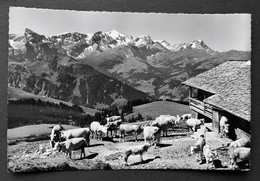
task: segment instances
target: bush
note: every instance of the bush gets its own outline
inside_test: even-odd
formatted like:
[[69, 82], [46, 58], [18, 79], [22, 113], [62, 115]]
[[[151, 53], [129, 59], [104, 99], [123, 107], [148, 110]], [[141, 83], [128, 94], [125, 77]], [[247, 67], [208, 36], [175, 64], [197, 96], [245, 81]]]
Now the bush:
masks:
[[143, 121], [144, 119], [140, 113], [138, 111], [138, 114], [136, 120], [138, 120]]

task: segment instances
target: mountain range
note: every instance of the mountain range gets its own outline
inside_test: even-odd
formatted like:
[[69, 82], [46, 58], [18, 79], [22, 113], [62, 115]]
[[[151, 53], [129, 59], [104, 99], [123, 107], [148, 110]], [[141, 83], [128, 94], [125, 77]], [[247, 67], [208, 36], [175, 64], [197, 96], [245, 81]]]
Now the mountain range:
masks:
[[48, 37], [37, 33], [29, 29], [25, 29], [25, 33], [21, 35], [9, 34], [9, 61], [8, 84], [34, 94], [38, 94], [94, 108], [99, 108], [122, 102], [129, 100], [140, 99], [147, 99], [154, 100], [158, 99], [187, 100], [188, 93], [187, 88], [180, 83], [185, 80], [207, 70], [224, 62], [232, 59], [241, 60], [250, 59], [250, 52], [239, 51], [233, 50], [225, 52], [220, 52], [212, 50], [203, 40], [196, 40], [186, 43], [169, 44], [166, 40], [153, 40], [149, 35], [145, 35], [137, 37], [122, 34], [115, 30], [108, 32], [99, 31], [94, 33], [84, 34], [76, 32], [70, 32]]

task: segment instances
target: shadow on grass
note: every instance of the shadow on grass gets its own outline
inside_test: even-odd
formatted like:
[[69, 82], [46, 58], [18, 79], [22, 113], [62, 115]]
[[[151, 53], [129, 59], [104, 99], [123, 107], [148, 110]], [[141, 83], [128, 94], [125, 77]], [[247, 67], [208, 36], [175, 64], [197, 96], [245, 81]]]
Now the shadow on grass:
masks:
[[161, 148], [165, 147], [172, 146], [172, 144], [168, 144], [160, 143], [156, 145], [156, 148]]
[[144, 141], [144, 139], [137, 139], [137, 141], [134, 139], [136, 138], [132, 139], [127, 139], [126, 137], [125, 141], [124, 140], [123, 138], [121, 141], [122, 142], [132, 142], [136, 142]]
[[109, 137], [104, 137], [103, 136], [102, 141], [107, 141], [115, 143], [119, 141], [112, 140], [114, 139]]
[[146, 164], [158, 158], [162, 158], [160, 156], [156, 156], [156, 157], [145, 160], [144, 160], [140, 162], [136, 162], [129, 165], [129, 166], [133, 166], [142, 164]]
[[187, 133], [174, 133], [169, 135], [165, 136], [167, 135], [162, 136], [162, 138], [177, 137], [178, 136], [187, 136]]
[[95, 158], [98, 154], [99, 153], [91, 153], [91, 154], [82, 158], [74, 159], [72, 159], [76, 161], [86, 159], [91, 159]]
[[101, 143], [99, 144], [92, 144], [88, 146], [85, 147], [94, 147], [99, 146], [103, 146], [105, 145]]
[[228, 168], [228, 166], [223, 166], [221, 160], [217, 159], [215, 159], [214, 161], [213, 159], [213, 164], [215, 168]]
[[[219, 159], [214, 159], [211, 164], [210, 162], [209, 165], [211, 165], [212, 164], [213, 168], [217, 168], [215, 169], [220, 168], [228, 168], [228, 166], [223, 166], [221, 160]], [[206, 164], [206, 160], [205, 159], [199, 163], [200, 165], [205, 164]]]

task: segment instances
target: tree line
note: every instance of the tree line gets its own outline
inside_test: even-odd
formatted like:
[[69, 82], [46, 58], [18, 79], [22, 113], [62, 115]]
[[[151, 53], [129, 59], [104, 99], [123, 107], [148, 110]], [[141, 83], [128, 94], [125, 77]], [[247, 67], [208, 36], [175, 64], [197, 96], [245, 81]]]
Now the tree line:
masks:
[[134, 122], [137, 120], [143, 120], [142, 116], [139, 112], [137, 116], [132, 116], [126, 120], [124, 119], [126, 115], [133, 113], [133, 107], [139, 105], [144, 104], [150, 102], [150, 100], [144, 100], [140, 99], [129, 101], [124, 105], [120, 107], [120, 108], [114, 105], [100, 110], [93, 116], [89, 114], [85, 114], [83, 110], [80, 106], [75, 104], [70, 106], [61, 102], [60, 103], [56, 103], [48, 101], [43, 101], [40, 99], [28, 98], [26, 99], [12, 100], [8, 100], [8, 117], [7, 115], [8, 123], [8, 128], [12, 128], [32, 124], [40, 124], [44, 123], [49, 124], [59, 124], [57, 123], [66, 124], [72, 124], [80, 127], [89, 126], [93, 121], [97, 121], [104, 125], [106, 122], [106, 117], [117, 116], [121, 116], [122, 122]]
[[57, 103], [52, 102], [48, 101], [42, 101], [41, 99], [27, 98], [26, 99], [10, 100], [8, 100], [8, 104], [11, 105], [28, 105], [43, 106], [54, 107], [52, 108], [67, 110], [72, 110], [77, 112], [84, 113], [83, 109], [79, 106], [76, 104], [72, 104], [74, 105], [70, 106], [61, 102]]
[[58, 123], [67, 124], [70, 120], [74, 121], [80, 117], [82, 117], [84, 112], [82, 108], [79, 106], [75, 104], [70, 106], [60, 102], [61, 103], [55, 103], [48, 101], [42, 101], [41, 99], [27, 98], [29, 99], [9, 100], [8, 99], [8, 104], [7, 108], [8, 110], [7, 114], [8, 124], [8, 128], [10, 128], [27, 125], [32, 124], [42, 124], [40, 123], [54, 124]]

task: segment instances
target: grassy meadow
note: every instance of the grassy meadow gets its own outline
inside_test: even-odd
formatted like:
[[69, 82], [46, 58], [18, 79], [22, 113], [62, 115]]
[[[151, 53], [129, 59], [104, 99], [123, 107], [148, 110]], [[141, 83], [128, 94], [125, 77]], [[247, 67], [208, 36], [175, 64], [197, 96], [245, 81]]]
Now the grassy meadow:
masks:
[[137, 117], [138, 115], [139, 112], [145, 120], [152, 120], [161, 115], [173, 115], [171, 116], [181, 115], [186, 113], [190, 113], [191, 111], [188, 105], [186, 105], [174, 102], [166, 101], [156, 101], [158, 102], [153, 102], [137, 106], [134, 107], [133, 111], [134, 111], [133, 113], [126, 116], [125, 118], [126, 120], [132, 117], [132, 116]]
[[[51, 98], [45, 96], [37, 95], [32, 94], [17, 88], [8, 86], [8, 99], [25, 99], [32, 98], [39, 99], [43, 101], [48, 102], [46, 101], [52, 102], [56, 104], [62, 103], [68, 105], [68, 106], [72, 106], [73, 105], [72, 103], [59, 100]], [[82, 106], [80, 106], [86, 114], [94, 115], [97, 111], [97, 110]]]

